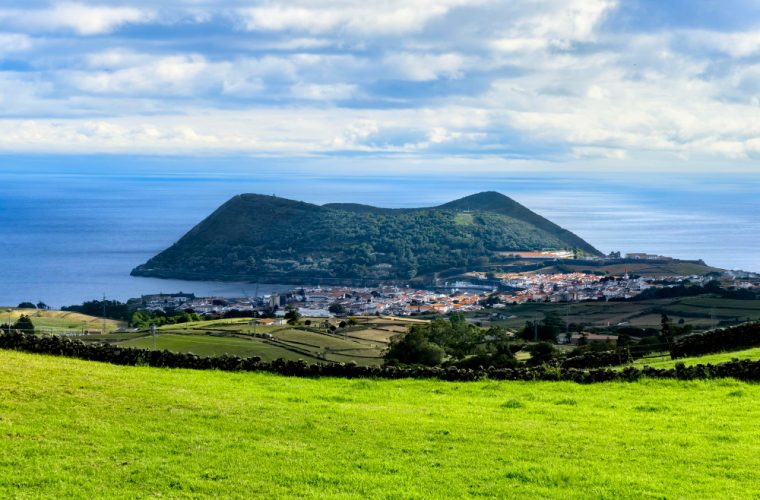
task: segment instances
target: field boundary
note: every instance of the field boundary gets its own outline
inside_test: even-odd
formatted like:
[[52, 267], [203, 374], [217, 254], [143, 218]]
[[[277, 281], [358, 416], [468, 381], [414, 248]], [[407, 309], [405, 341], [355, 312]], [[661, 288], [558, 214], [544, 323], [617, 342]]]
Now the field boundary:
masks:
[[353, 363], [318, 363], [310, 364], [305, 361], [288, 361], [281, 359], [263, 363], [259, 357], [242, 358], [235, 356], [203, 357], [192, 354], [122, 347], [104, 344], [88, 344], [74, 339], [54, 336], [44, 337], [16, 332], [0, 334], [0, 348], [42, 354], [63, 356], [120, 365], [231, 371], [267, 372], [290, 376], [395, 379], [413, 378], [420, 379], [436, 379], [452, 381], [499, 380], [542, 381], [570, 381], [580, 383], [589, 383], [619, 381], [637, 381], [644, 377], [686, 380], [721, 378], [732, 378], [745, 381], [760, 381], [760, 361], [738, 360], [716, 364], [686, 366], [682, 363], [677, 363], [674, 368], [665, 369], [628, 367], [622, 370], [604, 368], [587, 370], [546, 365], [533, 367], [476, 369], [424, 367], [363, 366]]

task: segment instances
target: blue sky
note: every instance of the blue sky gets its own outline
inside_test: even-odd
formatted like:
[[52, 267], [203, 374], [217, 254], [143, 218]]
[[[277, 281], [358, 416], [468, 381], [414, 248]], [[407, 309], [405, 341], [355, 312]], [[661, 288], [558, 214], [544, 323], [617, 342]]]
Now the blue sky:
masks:
[[192, 157], [297, 158], [323, 165], [327, 156], [337, 164], [376, 163], [402, 169], [446, 168], [499, 169], [507, 168], [694, 169], [738, 169], [752, 172], [760, 153], [760, 1], [618, 0], [404, 0], [364, 1], [320, 0], [279, 2], [183, 0], [169, 2], [74, 2], [5, 0], [0, 7], [0, 154], [17, 158], [26, 154], [67, 155], [105, 154]]

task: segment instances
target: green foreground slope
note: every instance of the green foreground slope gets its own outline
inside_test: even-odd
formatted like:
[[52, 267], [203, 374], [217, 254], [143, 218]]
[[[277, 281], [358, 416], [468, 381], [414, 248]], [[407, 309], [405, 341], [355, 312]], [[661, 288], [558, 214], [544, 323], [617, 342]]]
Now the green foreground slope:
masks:
[[728, 380], [701, 382], [655, 381], [585, 385], [565, 383], [448, 383], [432, 381], [311, 380], [262, 374], [209, 372], [125, 367], [0, 350], [0, 497], [29, 496], [62, 497], [220, 496], [243, 497], [304, 496], [351, 497], [464, 497], [480, 495], [531, 498], [754, 497], [760, 492], [760, 386]]

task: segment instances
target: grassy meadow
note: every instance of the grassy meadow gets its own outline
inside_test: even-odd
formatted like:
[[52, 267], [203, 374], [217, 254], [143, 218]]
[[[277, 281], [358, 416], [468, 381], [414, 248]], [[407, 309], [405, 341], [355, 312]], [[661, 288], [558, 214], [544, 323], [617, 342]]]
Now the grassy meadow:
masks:
[[[35, 328], [43, 330], [48, 329], [58, 331], [69, 331], [76, 332], [84, 330], [96, 330], [101, 331], [103, 327], [103, 319], [98, 317], [91, 316], [75, 312], [52, 310], [24, 309], [12, 308], [0, 308], [0, 323], [13, 323], [18, 320], [21, 315], [25, 315], [31, 318]], [[106, 331], [112, 331], [126, 325], [124, 323], [110, 319], [105, 321], [106, 325]]]
[[637, 359], [632, 365], [639, 368], [646, 366], [660, 369], [673, 368], [675, 364], [680, 362], [688, 366], [699, 364], [715, 364], [728, 362], [735, 358], [742, 360], [760, 360], [760, 347], [736, 351], [731, 351], [673, 360], [668, 354], [658, 357], [653, 357]]
[[[382, 363], [382, 355], [392, 336], [405, 331], [412, 321], [398, 318], [358, 318], [358, 325], [329, 333], [316, 326], [325, 320], [312, 319], [312, 326], [269, 325], [250, 326], [251, 318], [242, 318], [202, 321], [163, 326], [158, 329], [155, 339], [148, 332], [111, 334], [80, 337], [83, 341], [106, 342], [126, 347], [166, 350], [177, 352], [190, 352], [202, 356], [236, 355], [242, 357], [257, 356], [268, 362], [277, 359], [295, 360], [302, 359], [308, 362], [355, 362], [361, 365], [378, 365]], [[269, 334], [263, 339], [259, 334]]]
[[585, 385], [551, 382], [498, 382], [450, 383], [438, 381], [394, 380], [299, 379], [260, 373], [234, 373], [127, 367], [0, 350], [0, 497], [238, 497], [392, 497], [415, 498], [494, 496], [516, 498], [759, 498], [760, 484], [760, 385], [724, 380], [689, 382], [665, 380]]

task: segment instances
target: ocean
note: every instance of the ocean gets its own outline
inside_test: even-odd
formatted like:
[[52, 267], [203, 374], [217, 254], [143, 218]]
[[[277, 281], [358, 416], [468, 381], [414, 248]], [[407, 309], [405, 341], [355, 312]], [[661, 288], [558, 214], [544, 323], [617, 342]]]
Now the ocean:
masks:
[[430, 206], [485, 190], [499, 191], [575, 233], [603, 251], [650, 252], [686, 259], [703, 259], [709, 264], [724, 268], [760, 271], [760, 198], [760, 176], [733, 174], [617, 174], [508, 171], [495, 173], [453, 172], [415, 174], [354, 170], [307, 169], [291, 163], [245, 161], [243, 166], [228, 162], [214, 162], [210, 167], [202, 160], [97, 157], [59, 162], [53, 158], [31, 159], [22, 157], [0, 160], [0, 305], [15, 305], [22, 301], [42, 301], [54, 307], [105, 297], [121, 300], [157, 292], [191, 292], [201, 295], [242, 296], [268, 293], [281, 287], [243, 283], [192, 282], [129, 277], [130, 270], [174, 242], [226, 200], [239, 193], [264, 193], [316, 203], [356, 202], [388, 207]]

